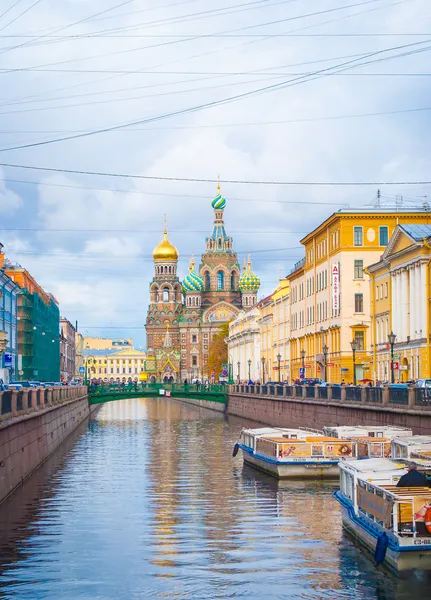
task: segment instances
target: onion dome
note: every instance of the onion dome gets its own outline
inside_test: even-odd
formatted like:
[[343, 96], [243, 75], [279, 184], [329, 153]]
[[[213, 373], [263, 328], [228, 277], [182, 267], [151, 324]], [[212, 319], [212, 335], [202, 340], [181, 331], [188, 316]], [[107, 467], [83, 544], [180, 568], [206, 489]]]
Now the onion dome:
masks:
[[204, 287], [204, 283], [203, 279], [194, 269], [195, 266], [193, 257], [190, 262], [188, 275], [185, 278], [182, 285], [183, 293], [196, 292], [202, 292]]
[[165, 220], [164, 236], [162, 241], [159, 245], [154, 248], [153, 253], [153, 259], [156, 261], [169, 261], [178, 260], [179, 255], [177, 249], [174, 245], [169, 242], [167, 235], [166, 218]]
[[249, 256], [247, 264], [248, 265], [244, 264], [243, 274], [239, 280], [239, 288], [241, 292], [258, 292], [260, 285], [260, 280], [253, 272], [251, 268], [251, 261]]

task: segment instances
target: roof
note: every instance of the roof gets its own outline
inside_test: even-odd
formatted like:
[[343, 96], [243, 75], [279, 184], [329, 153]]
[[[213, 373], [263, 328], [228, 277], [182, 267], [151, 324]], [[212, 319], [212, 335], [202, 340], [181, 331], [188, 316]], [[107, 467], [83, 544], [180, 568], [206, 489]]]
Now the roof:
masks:
[[416, 241], [422, 241], [423, 239], [431, 237], [431, 225], [423, 224], [403, 224], [398, 226], [412, 238]]

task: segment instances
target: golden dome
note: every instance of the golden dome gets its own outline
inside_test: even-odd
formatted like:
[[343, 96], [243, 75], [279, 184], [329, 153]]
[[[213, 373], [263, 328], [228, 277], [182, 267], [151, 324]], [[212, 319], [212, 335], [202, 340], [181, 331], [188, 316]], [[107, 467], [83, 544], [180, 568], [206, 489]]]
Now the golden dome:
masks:
[[153, 259], [156, 261], [167, 261], [178, 260], [178, 251], [175, 246], [170, 243], [167, 237], [167, 230], [165, 226], [164, 232], [164, 236], [162, 241], [159, 245], [154, 248], [153, 253]]

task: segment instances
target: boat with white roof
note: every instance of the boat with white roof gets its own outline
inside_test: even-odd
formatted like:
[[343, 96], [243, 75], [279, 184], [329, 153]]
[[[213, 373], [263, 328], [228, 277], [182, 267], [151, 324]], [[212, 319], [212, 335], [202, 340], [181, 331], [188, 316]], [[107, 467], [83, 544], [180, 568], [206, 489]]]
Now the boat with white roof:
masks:
[[406, 437], [398, 437], [393, 439], [391, 452], [392, 458], [397, 459], [399, 458], [404, 459], [410, 459], [415, 453], [420, 452], [431, 451], [431, 436], [425, 435], [414, 435]]
[[[398, 480], [408, 472], [406, 461], [391, 459], [371, 458], [367, 460], [356, 460], [340, 462], [340, 489], [334, 493], [334, 497], [341, 505], [343, 527], [375, 554], [376, 562], [384, 562], [396, 571], [417, 567], [427, 569], [431, 569], [431, 490], [427, 487], [397, 487]], [[431, 475], [431, 461], [417, 459], [415, 463], [418, 470]]]
[[391, 457], [391, 441], [396, 437], [400, 438], [405, 437], [412, 436], [412, 430], [407, 428], [392, 426], [337, 426], [333, 427], [323, 427], [323, 434], [339, 438], [349, 439], [357, 441], [357, 448], [358, 458], [387, 458]]
[[338, 478], [338, 462], [349, 457], [356, 456], [356, 441], [332, 438], [316, 432], [303, 429], [269, 428], [242, 429], [239, 443], [235, 445], [233, 456], [241, 449], [244, 462], [279, 478]]

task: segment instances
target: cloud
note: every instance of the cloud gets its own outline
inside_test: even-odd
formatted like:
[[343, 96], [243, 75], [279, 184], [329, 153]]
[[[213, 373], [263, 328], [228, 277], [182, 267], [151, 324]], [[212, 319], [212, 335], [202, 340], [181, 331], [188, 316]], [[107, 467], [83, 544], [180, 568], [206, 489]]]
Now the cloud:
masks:
[[[303, 14], [344, 7], [340, 0], [258, 3], [234, 8], [239, 3], [226, 0], [220, 5], [204, 0], [162, 4], [152, 0], [143, 7], [134, 3], [109, 11], [118, 2], [95, 1], [91, 2], [41, 3], [5, 30], [12, 37], [3, 39], [2, 68], [16, 71], [0, 74], [5, 94], [0, 107], [1, 149], [24, 143], [42, 141], [189, 109], [282, 82], [291, 82], [273, 91], [249, 95], [243, 99], [111, 132], [1, 153], [2, 162], [146, 176], [212, 178], [266, 181], [355, 181], [428, 180], [431, 167], [426, 134], [430, 127], [430, 111], [360, 116], [366, 113], [388, 113], [427, 106], [430, 89], [427, 76], [429, 57], [425, 35], [408, 35], [425, 29], [431, 14], [429, 2], [421, 0], [390, 5], [382, 1], [304, 18]], [[133, 325], [140, 328], [123, 331], [142, 343], [149, 282], [153, 274], [152, 249], [159, 242], [166, 212], [170, 237], [180, 251], [180, 275], [185, 276], [190, 253], [201, 254], [212, 225], [211, 199], [217, 193], [214, 184], [36, 172], [5, 168], [6, 178], [33, 181], [38, 185], [12, 184], [0, 188], [0, 214], [8, 217], [8, 226], [38, 231], [10, 232], [6, 239], [23, 241], [22, 254], [14, 254], [60, 301], [64, 315], [105, 334]], [[377, 191], [374, 187], [332, 187], [222, 184], [222, 192], [227, 199], [226, 226], [242, 259], [249, 250], [262, 281], [262, 295], [270, 292], [283, 274], [304, 254], [298, 240], [341, 206], [370, 206]], [[431, 193], [431, 185], [381, 189], [387, 201], [402, 193], [409, 203]], [[375, 53], [376, 63], [338, 73], [323, 72], [307, 81], [305, 75]], [[108, 10], [94, 19], [90, 16]]]

